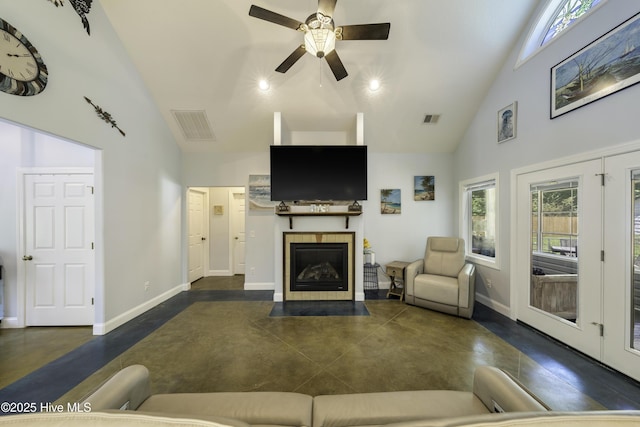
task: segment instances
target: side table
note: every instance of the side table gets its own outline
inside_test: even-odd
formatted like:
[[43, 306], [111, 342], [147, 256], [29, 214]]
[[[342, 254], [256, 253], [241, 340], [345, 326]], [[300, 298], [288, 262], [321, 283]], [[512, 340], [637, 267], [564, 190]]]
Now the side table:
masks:
[[[405, 274], [406, 268], [411, 262], [397, 261], [393, 261], [393, 262], [386, 264], [386, 274], [390, 277], [391, 281], [387, 297], [388, 298], [392, 295], [400, 297], [400, 301], [404, 301], [405, 279]], [[395, 279], [399, 278], [400, 283]]]

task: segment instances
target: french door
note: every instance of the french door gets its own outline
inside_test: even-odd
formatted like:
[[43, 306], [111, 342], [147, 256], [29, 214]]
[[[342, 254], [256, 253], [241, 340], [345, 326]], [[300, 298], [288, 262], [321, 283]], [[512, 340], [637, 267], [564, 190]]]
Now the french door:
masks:
[[631, 377], [640, 380], [640, 152], [633, 152], [517, 175], [516, 269], [518, 292], [517, 315], [518, 319]]
[[605, 342], [603, 362], [640, 381], [640, 152], [634, 152], [605, 158], [604, 235], [604, 283], [603, 310], [604, 338]]
[[518, 319], [596, 359], [601, 360], [601, 344], [600, 327], [602, 323], [601, 306], [602, 286], [601, 273], [602, 209], [601, 160], [594, 160], [518, 175], [517, 180], [517, 237]]

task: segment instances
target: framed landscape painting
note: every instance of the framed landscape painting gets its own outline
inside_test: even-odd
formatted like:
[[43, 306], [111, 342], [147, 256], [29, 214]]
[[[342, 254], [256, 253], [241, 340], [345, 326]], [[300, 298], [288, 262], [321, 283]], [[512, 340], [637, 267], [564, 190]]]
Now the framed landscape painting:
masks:
[[401, 214], [401, 189], [380, 189], [381, 199], [381, 214]]
[[552, 119], [566, 113], [640, 82], [640, 13], [631, 18], [583, 48], [555, 66], [551, 68], [551, 108], [550, 115]]
[[414, 176], [414, 201], [430, 201], [435, 200], [435, 176]]

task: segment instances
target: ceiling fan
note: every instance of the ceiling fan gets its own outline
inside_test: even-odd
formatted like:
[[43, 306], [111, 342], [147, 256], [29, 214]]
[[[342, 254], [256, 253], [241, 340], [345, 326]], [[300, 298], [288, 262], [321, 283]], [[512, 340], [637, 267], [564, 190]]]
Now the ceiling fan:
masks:
[[378, 23], [372, 24], [350, 25], [335, 27], [333, 15], [337, 0], [318, 0], [318, 7], [317, 12], [310, 15], [304, 23], [288, 17], [254, 5], [250, 7], [249, 16], [264, 20], [296, 30], [304, 33], [304, 42], [276, 68], [277, 72], [285, 73], [307, 52], [321, 58], [325, 58], [337, 81], [345, 78], [348, 74], [335, 49], [335, 40], [385, 40], [389, 37], [390, 23]]

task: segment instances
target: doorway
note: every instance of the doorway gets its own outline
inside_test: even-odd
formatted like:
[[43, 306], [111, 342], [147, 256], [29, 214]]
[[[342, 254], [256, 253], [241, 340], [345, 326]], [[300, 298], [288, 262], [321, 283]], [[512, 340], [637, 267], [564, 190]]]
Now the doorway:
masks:
[[605, 364], [635, 379], [640, 381], [640, 151], [607, 155], [595, 159], [519, 174], [516, 180], [516, 245], [517, 319]]
[[25, 294], [25, 326], [69, 326], [92, 325], [94, 321], [95, 264], [95, 219], [94, 176], [92, 170], [63, 169], [55, 168], [21, 173], [21, 208], [23, 212], [19, 238], [22, 243], [22, 266]]
[[[245, 275], [245, 223], [246, 207], [245, 209], [245, 187], [194, 187], [188, 189], [188, 207], [189, 211], [188, 226], [189, 248], [188, 252], [189, 278], [190, 283], [202, 277]], [[198, 272], [201, 265], [202, 273]]]

